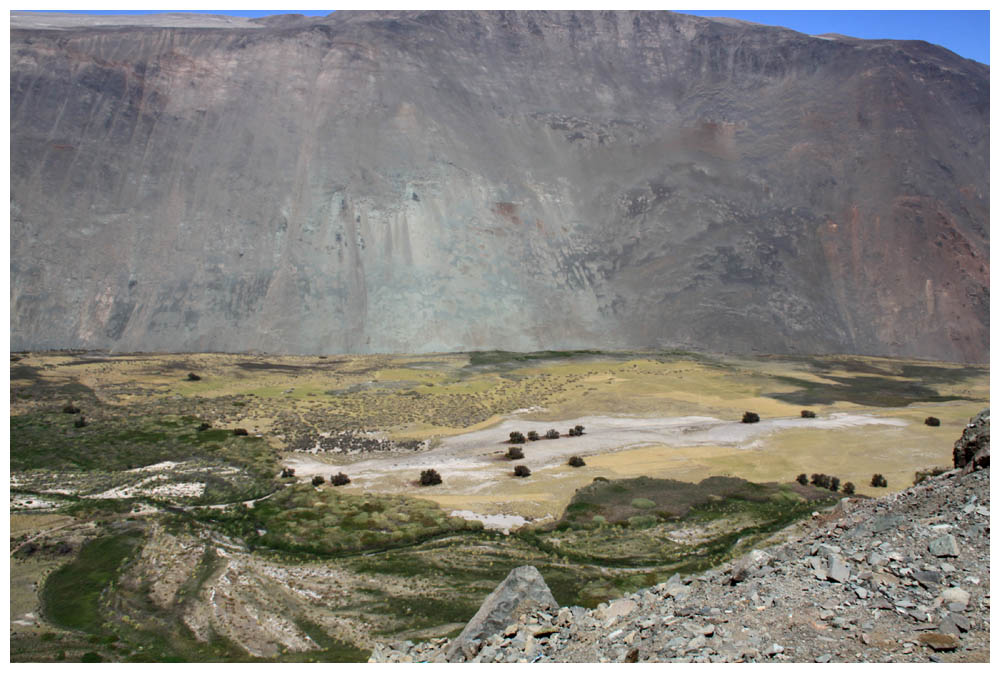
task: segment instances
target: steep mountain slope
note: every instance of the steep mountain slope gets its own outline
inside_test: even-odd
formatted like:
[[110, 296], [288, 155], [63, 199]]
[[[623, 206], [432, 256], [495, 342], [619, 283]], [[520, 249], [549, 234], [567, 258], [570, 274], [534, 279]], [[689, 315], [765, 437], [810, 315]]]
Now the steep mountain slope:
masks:
[[779, 28], [668, 13], [568, 12], [338, 12], [322, 20], [288, 16], [253, 22], [174, 18], [121, 26], [108, 19], [41, 19], [13, 13], [11, 38], [11, 348], [99, 347], [120, 350], [258, 350], [295, 353], [676, 346], [718, 351], [855, 352], [982, 362], [988, 360], [989, 68], [927, 43], [808, 36]]

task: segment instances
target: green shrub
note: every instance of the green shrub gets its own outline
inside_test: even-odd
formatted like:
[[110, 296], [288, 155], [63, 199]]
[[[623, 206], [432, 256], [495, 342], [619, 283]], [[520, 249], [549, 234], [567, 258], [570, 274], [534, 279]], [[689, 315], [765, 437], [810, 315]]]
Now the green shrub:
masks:
[[514, 476], [519, 477], [529, 477], [531, 473], [530, 469], [525, 465], [521, 464], [514, 467]]
[[650, 509], [656, 506], [656, 504], [654, 501], [644, 498], [636, 498], [631, 501], [631, 506], [638, 509]]
[[924, 423], [928, 426], [933, 427], [937, 427], [941, 425], [941, 421], [937, 417], [930, 416], [925, 419]]
[[851, 482], [846, 482], [843, 486], [842, 492], [846, 495], [853, 495], [855, 492], [855, 485]]
[[525, 437], [520, 431], [514, 431], [509, 434], [509, 443], [516, 444], [520, 444], [526, 442]]
[[530, 441], [536, 441], [539, 439], [539, 435], [537, 431], [532, 430], [527, 433], [527, 439]]
[[816, 413], [810, 410], [802, 410], [801, 413], [801, 417], [804, 418], [814, 418], [816, 417]]
[[349, 484], [351, 481], [349, 477], [341, 472], [337, 474], [330, 477], [330, 483], [334, 486], [339, 486]]
[[647, 515], [641, 515], [633, 516], [628, 518], [628, 524], [630, 528], [639, 529], [645, 529], [656, 525], [660, 520], [654, 515], [645, 514]]
[[322, 485], [325, 481], [324, 477], [320, 475], [316, 475], [312, 478], [311, 482], [313, 486], [318, 486]]
[[554, 429], [550, 429], [546, 432], [545, 437], [547, 439], [556, 439], [560, 437], [560, 433]]
[[758, 414], [753, 412], [748, 411], [744, 413], [741, 422], [744, 423], [756, 423], [760, 421], [760, 418]]
[[796, 480], [797, 482], [802, 485], [807, 485], [809, 481], [808, 476], [804, 473], [797, 475]]
[[581, 457], [577, 456], [571, 456], [568, 462], [569, 465], [575, 467], [580, 467], [585, 466], [585, 461]]
[[519, 447], [513, 446], [507, 450], [506, 457], [510, 460], [519, 460], [524, 458], [523, 450]]
[[871, 486], [876, 487], [887, 487], [887, 481], [883, 475], [879, 473], [873, 475], [871, 482]]

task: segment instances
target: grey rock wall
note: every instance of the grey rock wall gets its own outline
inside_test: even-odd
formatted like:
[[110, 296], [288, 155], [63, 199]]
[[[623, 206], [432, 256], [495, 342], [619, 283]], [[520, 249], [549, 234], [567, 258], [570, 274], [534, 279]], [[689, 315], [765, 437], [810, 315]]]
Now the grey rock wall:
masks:
[[137, 26], [109, 19], [47, 20], [13, 13], [11, 36], [11, 348], [84, 347], [139, 350], [305, 353], [575, 348], [681, 347], [715, 351], [852, 352], [983, 362], [988, 359], [989, 68], [925, 43], [811, 37], [783, 29], [667, 13], [569, 12], [338, 12], [324, 19], [280, 17], [260, 22], [170, 18]]

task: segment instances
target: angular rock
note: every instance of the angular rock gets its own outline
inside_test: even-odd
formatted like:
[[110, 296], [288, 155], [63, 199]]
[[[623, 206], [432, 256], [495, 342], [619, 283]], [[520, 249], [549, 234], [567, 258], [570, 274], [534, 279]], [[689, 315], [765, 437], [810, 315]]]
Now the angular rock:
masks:
[[952, 587], [943, 591], [940, 595], [941, 601], [950, 607], [953, 604], [961, 605], [961, 611], [966, 608], [971, 597], [970, 593], [958, 587]]
[[559, 606], [538, 570], [532, 566], [522, 566], [512, 570], [507, 577], [486, 599], [462, 632], [451, 644], [448, 651], [448, 659], [452, 660], [466, 644], [476, 639], [483, 640], [494, 634], [502, 632], [506, 627], [531, 610], [539, 608], [558, 610]]
[[953, 635], [937, 632], [921, 633], [918, 639], [918, 641], [936, 651], [944, 651], [956, 649], [960, 643], [959, 639]]
[[932, 539], [928, 542], [928, 549], [931, 554], [938, 557], [955, 557], [959, 555], [959, 550], [956, 538], [950, 534], [946, 534]]
[[830, 554], [828, 557], [827, 579], [835, 582], [842, 583], [847, 582], [850, 576], [850, 570], [842, 557], [838, 554]]

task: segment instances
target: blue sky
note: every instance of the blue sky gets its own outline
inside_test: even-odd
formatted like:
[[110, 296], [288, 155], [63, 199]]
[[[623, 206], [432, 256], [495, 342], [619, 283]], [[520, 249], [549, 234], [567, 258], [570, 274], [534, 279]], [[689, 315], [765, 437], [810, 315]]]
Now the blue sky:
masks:
[[[974, 10], [955, 11], [935, 10], [737, 10], [729, 11], [677, 10], [702, 16], [724, 16], [771, 25], [778, 25], [809, 34], [837, 33], [867, 39], [882, 38], [923, 40], [941, 45], [963, 56], [986, 64], [990, 62], [989, 36], [990, 12]], [[257, 17], [277, 13], [297, 13], [315, 16], [327, 15], [332, 10], [246, 10], [225, 9], [221, 10], [193, 10], [207, 13]], [[119, 9], [92, 13], [152, 13], [155, 10], [130, 10]], [[69, 11], [91, 13], [87, 10], [77, 9]], [[436, 7], [436, 3], [427, 3], [427, 7]]]

